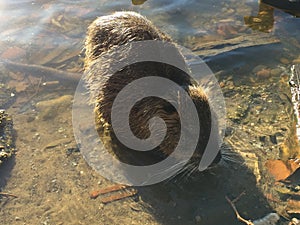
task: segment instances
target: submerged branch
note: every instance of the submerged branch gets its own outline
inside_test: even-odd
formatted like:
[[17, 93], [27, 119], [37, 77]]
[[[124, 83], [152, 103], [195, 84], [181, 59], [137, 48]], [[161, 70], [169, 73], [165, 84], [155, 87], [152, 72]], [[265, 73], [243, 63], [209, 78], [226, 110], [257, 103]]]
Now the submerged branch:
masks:
[[56, 79], [65, 82], [77, 84], [79, 81], [82, 75], [81, 73], [75, 73], [64, 71], [63, 71], [53, 68], [40, 65], [28, 64], [21, 63], [15, 62], [8, 60], [1, 59], [0, 64], [4, 64], [5, 67], [10, 70], [15, 71], [29, 73], [34, 76], [39, 77], [44, 76], [51, 79]]
[[234, 38], [222, 40], [215, 40], [212, 42], [204, 43], [200, 43], [192, 49], [195, 54], [200, 56], [207, 57], [211, 57], [220, 54], [235, 50], [239, 48], [241, 48], [257, 46], [263, 45], [280, 43], [280, 40], [272, 35], [273, 34], [257, 33], [253, 33], [251, 34], [247, 34], [239, 36]]

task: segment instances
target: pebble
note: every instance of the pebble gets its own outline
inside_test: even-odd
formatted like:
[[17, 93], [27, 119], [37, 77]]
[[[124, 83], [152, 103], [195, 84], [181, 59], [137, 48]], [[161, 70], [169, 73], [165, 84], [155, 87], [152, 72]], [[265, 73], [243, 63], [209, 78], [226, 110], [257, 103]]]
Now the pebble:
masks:
[[33, 139], [38, 140], [40, 140], [40, 134], [39, 133], [35, 133], [33, 137]]
[[13, 47], [11, 47], [6, 50], [1, 54], [1, 58], [8, 59], [14, 59], [19, 58], [25, 55], [26, 53], [27, 52], [23, 49], [19, 47], [15, 46]]
[[300, 64], [300, 55], [299, 57], [293, 60], [293, 64]]
[[266, 66], [264, 65], [259, 65], [255, 67], [254, 67], [252, 71], [252, 72], [256, 74], [258, 72], [266, 68]]
[[271, 69], [270, 73], [271, 73], [272, 76], [277, 76], [281, 75], [282, 71], [280, 68], [274, 68], [276, 69]]
[[231, 8], [227, 10], [228, 15], [229, 14], [233, 14], [235, 11], [235, 10]]
[[225, 81], [224, 83], [223, 81], [219, 83], [220, 88], [226, 87], [225, 86]]
[[100, 210], [104, 209], [104, 204], [102, 203], [100, 203], [99, 208]]
[[61, 133], [65, 131], [66, 130], [62, 127], [61, 126], [58, 130], [59, 133]]
[[290, 225], [300, 225], [300, 220], [296, 218], [292, 218], [292, 219], [289, 224]]
[[28, 118], [26, 120], [27, 123], [29, 123], [35, 120], [35, 117], [33, 116], [28, 116]]
[[201, 220], [201, 216], [197, 215], [195, 218], [196, 222], [199, 223], [200, 223], [202, 219]]
[[269, 78], [271, 74], [270, 69], [263, 69], [261, 70], [256, 73], [256, 76], [259, 78]]
[[284, 64], [289, 64], [289, 60], [285, 58], [280, 58], [280, 62]]
[[228, 10], [226, 9], [228, 8], [224, 7], [220, 10], [224, 13]]

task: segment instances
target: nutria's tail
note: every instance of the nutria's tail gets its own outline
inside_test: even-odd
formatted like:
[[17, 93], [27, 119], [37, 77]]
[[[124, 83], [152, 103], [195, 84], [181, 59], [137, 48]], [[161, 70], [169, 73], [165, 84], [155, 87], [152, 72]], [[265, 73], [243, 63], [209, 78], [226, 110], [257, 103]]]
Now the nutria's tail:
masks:
[[144, 17], [139, 14], [134, 12], [130, 12], [122, 11], [106, 16], [102, 16], [97, 19], [89, 26], [87, 34], [87, 38], [85, 43], [86, 51], [86, 55], [85, 66], [87, 67], [89, 63], [96, 59], [100, 55], [115, 46], [119, 46], [127, 43], [135, 41], [152, 40], [171, 41], [171, 38], [159, 30], [148, 20]]

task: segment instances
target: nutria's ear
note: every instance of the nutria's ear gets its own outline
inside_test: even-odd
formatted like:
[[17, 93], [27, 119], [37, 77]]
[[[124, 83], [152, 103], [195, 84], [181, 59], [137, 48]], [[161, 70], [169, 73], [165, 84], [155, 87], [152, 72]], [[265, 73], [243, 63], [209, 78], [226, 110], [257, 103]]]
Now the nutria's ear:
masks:
[[202, 87], [198, 86], [190, 86], [192, 85], [188, 86], [188, 90], [187, 90], [190, 96], [194, 102], [203, 102], [208, 103], [208, 99], [207, 96], [203, 90]]

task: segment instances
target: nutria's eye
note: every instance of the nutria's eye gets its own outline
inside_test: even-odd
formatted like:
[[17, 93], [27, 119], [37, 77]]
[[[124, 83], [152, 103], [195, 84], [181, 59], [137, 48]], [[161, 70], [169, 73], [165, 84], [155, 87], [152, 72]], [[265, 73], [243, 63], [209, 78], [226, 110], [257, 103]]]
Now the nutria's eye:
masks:
[[175, 107], [170, 104], [167, 104], [163, 106], [163, 110], [167, 112], [168, 113], [172, 113], [176, 112], [176, 111]]

